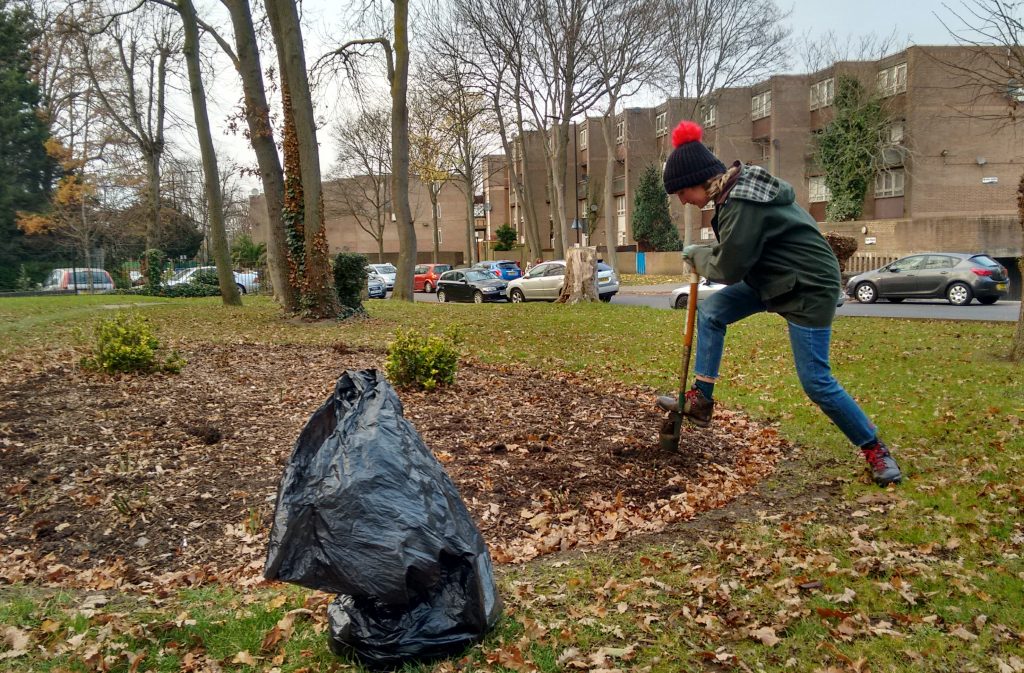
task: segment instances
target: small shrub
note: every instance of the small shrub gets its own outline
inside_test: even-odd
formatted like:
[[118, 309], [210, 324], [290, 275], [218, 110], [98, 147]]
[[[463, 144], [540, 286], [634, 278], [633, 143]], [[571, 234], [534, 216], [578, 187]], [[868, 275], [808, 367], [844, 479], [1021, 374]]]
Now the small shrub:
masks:
[[165, 358], [161, 359], [162, 346], [147, 318], [133, 311], [117, 313], [113, 318], [101, 320], [96, 329], [96, 344], [94, 355], [82, 359], [83, 366], [109, 373], [134, 372], [148, 373], [158, 371], [179, 372], [186, 362], [177, 353], [173, 352]]
[[155, 249], [149, 249], [144, 252], [141, 264], [143, 274], [146, 280], [145, 285], [148, 294], [158, 294], [162, 281], [163, 267], [166, 260], [165, 254], [161, 250]]
[[[430, 334], [426, 336], [412, 330], [398, 330], [394, 341], [389, 344], [385, 367], [385, 371], [392, 384], [399, 387], [415, 386], [427, 390], [432, 390], [441, 385], [451, 385], [454, 381], [458, 366], [459, 348], [462, 340], [457, 326], [451, 326], [440, 336]], [[428, 326], [428, 333], [432, 331], [433, 326]]]
[[366, 290], [367, 282], [366, 266], [368, 262], [366, 256], [358, 253], [343, 252], [336, 255], [334, 259], [334, 277], [337, 296], [342, 306], [354, 312], [363, 312], [362, 299]]
[[518, 232], [506, 223], [495, 231], [498, 242], [494, 247], [494, 251], [509, 251], [513, 250], [518, 238]]
[[219, 287], [220, 283], [218, 273], [215, 269], [202, 269], [195, 272], [189, 279], [188, 284], [197, 285], [211, 285], [217, 287], [219, 292]]

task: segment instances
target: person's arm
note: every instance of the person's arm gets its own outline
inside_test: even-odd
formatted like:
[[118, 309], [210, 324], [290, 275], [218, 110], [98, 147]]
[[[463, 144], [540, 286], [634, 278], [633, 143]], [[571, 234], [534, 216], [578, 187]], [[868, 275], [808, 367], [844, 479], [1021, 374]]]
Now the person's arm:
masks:
[[692, 258], [699, 274], [715, 282], [733, 284], [742, 280], [760, 257], [763, 244], [760, 222], [756, 211], [757, 207], [742, 200], [733, 200], [723, 208], [718, 220], [719, 232], [719, 241], [716, 245], [699, 247], [693, 251]]

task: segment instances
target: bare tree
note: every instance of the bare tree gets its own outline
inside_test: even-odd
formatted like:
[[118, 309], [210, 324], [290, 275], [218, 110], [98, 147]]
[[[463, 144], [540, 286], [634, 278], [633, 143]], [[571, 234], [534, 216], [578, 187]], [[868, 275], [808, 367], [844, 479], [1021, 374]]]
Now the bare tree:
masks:
[[[1024, 102], [1024, 9], [1019, 2], [1004, 0], [966, 0], [957, 8], [944, 4], [948, 19], [940, 18], [956, 42], [965, 48], [968, 57], [944, 63], [951, 73], [973, 83], [978, 90], [977, 97], [1004, 103], [1005, 114], [997, 115], [995, 121], [1000, 124], [1015, 123], [1020, 119], [1021, 106]], [[1024, 361], [1024, 302], [1022, 302], [1010, 353], [1011, 360], [1018, 363]], [[1017, 209], [1019, 222], [1024, 233], [1024, 174], [1022, 174], [1018, 189]], [[1018, 268], [1024, 277], [1024, 255], [1018, 258]]]
[[605, 87], [594, 66], [593, 27], [605, 5], [597, 0], [542, 0], [532, 5], [533, 30], [524, 44], [528, 75], [524, 78], [523, 95], [536, 128], [544, 131], [544, 145], [548, 166], [548, 178], [555, 239], [555, 256], [564, 256], [569, 233], [569, 223], [566, 218], [566, 160], [571, 120], [591, 108], [604, 92]]
[[304, 259], [301, 283], [302, 307], [307, 316], [316, 319], [336, 317], [340, 309], [329, 264], [325, 226], [318, 143], [316, 135], [316, 125], [307, 71], [299, 17], [294, 0], [266, 0], [266, 8], [280, 62], [282, 82], [287, 86], [289, 108], [294, 129], [300, 167], [303, 196]]
[[[731, 87], [762, 80], [789, 65], [787, 42], [790, 31], [783, 23], [790, 14], [780, 9], [774, 0], [668, 0], [667, 27], [671, 36], [671, 57], [675, 66], [679, 98], [703, 101], [718, 88]], [[695, 106], [688, 116], [695, 117], [698, 110]]]
[[206, 95], [201, 73], [200, 58], [199, 30], [195, 8], [190, 0], [176, 0], [184, 29], [184, 52], [189, 81], [195, 121], [201, 153], [207, 200], [210, 214], [210, 240], [217, 271], [222, 300], [225, 305], [240, 306], [242, 302], [232, 271], [231, 261], [226, 236], [223, 203], [220, 178], [206, 103]]
[[889, 34], [883, 35], [872, 33], [857, 35], [841, 35], [834, 31], [818, 32], [806, 31], [798, 40], [796, 50], [800, 57], [803, 70], [810, 73], [818, 71], [838, 62], [864, 60], [878, 60], [889, 54], [904, 48], [909, 42], [909, 38], [901, 38], [895, 28]]
[[530, 0], [455, 0], [450, 14], [437, 11], [430, 29], [429, 51], [434, 54], [444, 54], [447, 58], [459, 60], [471, 75], [475, 87], [486, 97], [505, 156], [512, 189], [516, 197], [518, 221], [513, 226], [522, 228], [530, 260], [542, 257], [543, 245], [540, 236], [539, 219], [529, 181], [525, 177], [532, 169], [533, 155], [517, 152], [515, 136], [522, 140], [525, 136], [528, 126], [524, 97], [527, 69], [525, 46], [532, 29]]
[[375, 37], [351, 40], [320, 58], [316, 66], [345, 72], [357, 86], [362, 76], [357, 67], [358, 62], [368, 54], [368, 49], [380, 47], [383, 52], [391, 96], [392, 186], [392, 203], [399, 240], [399, 256], [393, 300], [413, 301], [413, 270], [416, 260], [417, 243], [409, 197], [409, 180], [410, 152], [408, 98], [409, 48], [408, 23], [408, 0], [393, 0], [389, 26], [382, 13], [366, 15], [376, 19], [376, 26], [365, 25], [362, 29], [378, 33]]
[[378, 249], [378, 261], [383, 262], [385, 229], [388, 223], [391, 206], [391, 117], [388, 108], [370, 108], [350, 117], [338, 120], [331, 133], [338, 147], [337, 162], [331, 173], [340, 180], [338, 194], [340, 201], [340, 213], [354, 218], [359, 226], [376, 241]]
[[230, 13], [234, 33], [236, 53], [230, 54], [241, 79], [244, 95], [244, 111], [247, 127], [247, 136], [256, 156], [268, 212], [267, 263], [275, 296], [286, 309], [294, 312], [300, 309], [298, 292], [292, 283], [294, 262], [289, 256], [284, 220], [284, 178], [282, 165], [276, 148], [262, 71], [261, 60], [249, 0], [220, 0]]
[[616, 247], [618, 243], [613, 225], [616, 216], [614, 202], [613, 185], [617, 163], [615, 137], [615, 128], [619, 100], [634, 94], [658, 75], [666, 62], [668, 53], [664, 2], [660, 0], [611, 0], [601, 13], [594, 28], [596, 35], [593, 46], [595, 66], [605, 86], [606, 105], [601, 126], [607, 151], [602, 199], [605, 211], [607, 253], [604, 261], [617, 270]]
[[455, 143], [443, 116], [437, 114], [439, 97], [444, 95], [443, 90], [438, 90], [428, 73], [419, 77], [420, 86], [413, 91], [410, 101], [410, 170], [427, 189], [431, 207], [432, 263], [438, 263], [440, 242], [439, 229], [439, 196], [445, 184], [449, 183], [453, 177], [452, 169], [454, 162]]
[[113, 124], [142, 157], [147, 176], [147, 197], [150, 213], [146, 231], [147, 247], [153, 246], [159, 237], [160, 221], [160, 182], [161, 162], [166, 147], [165, 130], [167, 115], [166, 98], [169, 74], [173, 74], [182, 48], [182, 28], [179, 21], [165, 7], [154, 4], [144, 4], [126, 13], [82, 15], [76, 19], [83, 72], [91, 83], [97, 101]]

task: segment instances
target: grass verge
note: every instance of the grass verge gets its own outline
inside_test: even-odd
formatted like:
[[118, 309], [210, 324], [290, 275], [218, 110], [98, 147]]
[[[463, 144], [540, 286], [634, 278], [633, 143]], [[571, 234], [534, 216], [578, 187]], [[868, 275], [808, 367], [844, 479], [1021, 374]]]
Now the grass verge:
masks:
[[[833, 339], [833, 371], [881, 428], [909, 478], [903, 487], [882, 492], [860, 477], [861, 459], [798, 388], [782, 320], [762, 315], [731, 328], [718, 402], [773, 423], [801, 448], [798, 454], [761, 492], [733, 509], [731, 525], [697, 525], [653, 542], [502, 569], [501, 588], [509, 609], [499, 628], [465, 656], [463, 670], [524, 671], [618, 670], [653, 671], [1024, 671], [1024, 562], [1024, 526], [1019, 511], [1024, 502], [1024, 395], [1020, 369], [1003, 360], [1013, 325], [848, 318], [837, 321]], [[0, 588], [0, 661], [10, 671], [340, 670], [348, 664], [326, 651], [321, 595], [281, 586], [255, 590], [213, 585], [164, 597], [91, 595], [17, 586]], [[154, 300], [136, 302], [170, 344], [206, 342], [336, 343], [383, 348], [398, 327], [460, 324], [473, 356], [489, 362], [516, 362], [544, 370], [572, 370], [610, 381], [672, 389], [677, 375], [683, 317], [678, 312], [613, 305], [444, 305], [370, 301], [370, 319], [344, 323], [304, 323], [282, 318], [269, 299], [247, 299], [244, 309], [223, 308], [218, 299]], [[0, 360], [23, 365], [71, 357], [67, 350], [84, 347], [94, 322], [128, 297], [11, 298], [0, 303]], [[451, 671], [459, 662], [407, 666], [406, 671]]]

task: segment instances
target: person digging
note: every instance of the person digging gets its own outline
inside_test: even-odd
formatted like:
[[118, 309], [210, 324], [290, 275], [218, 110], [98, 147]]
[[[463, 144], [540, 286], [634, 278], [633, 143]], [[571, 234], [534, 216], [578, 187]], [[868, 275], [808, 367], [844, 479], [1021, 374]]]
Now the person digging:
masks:
[[683, 410], [678, 409], [680, 397], [659, 396], [658, 406], [704, 428], [711, 424], [714, 406], [713, 390], [718, 377], [728, 325], [765, 310], [786, 319], [797, 375], [806, 394], [861, 451], [869, 466], [873, 480], [881, 487], [902, 482], [902, 473], [886, 445], [878, 438], [877, 428], [832, 375], [829, 360], [831, 329], [841, 285], [839, 265], [835, 255], [810, 214], [795, 203], [793, 187], [758, 166], [734, 164], [728, 168], [701, 143], [703, 128], [693, 121], [683, 121], [673, 130], [673, 149], [664, 167], [664, 184], [667, 194], [676, 194], [681, 202], [701, 208], [713, 202], [715, 213], [711, 223], [717, 242], [713, 245], [687, 245], [681, 254], [701, 276], [728, 285], [701, 302], [697, 312], [697, 338], [694, 386], [683, 394]]

